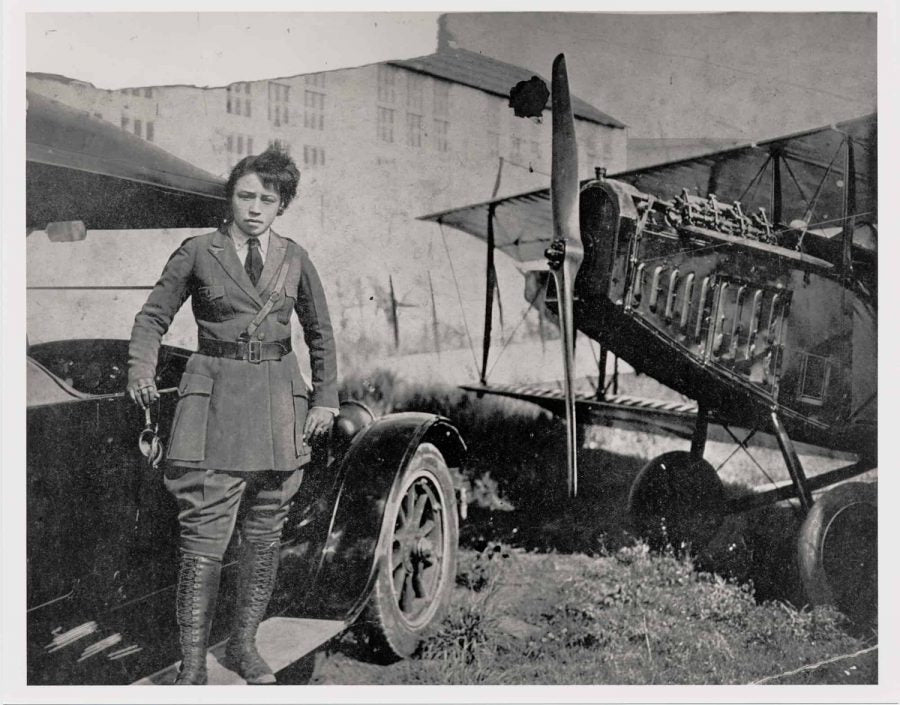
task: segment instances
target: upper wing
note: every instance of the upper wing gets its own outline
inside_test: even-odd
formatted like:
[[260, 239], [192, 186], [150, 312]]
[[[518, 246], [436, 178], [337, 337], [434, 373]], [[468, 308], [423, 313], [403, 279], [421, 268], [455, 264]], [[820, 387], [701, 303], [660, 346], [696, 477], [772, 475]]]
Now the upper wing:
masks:
[[29, 92], [26, 122], [26, 224], [29, 229], [43, 229], [52, 221], [82, 221], [87, 229], [111, 229], [213, 227], [219, 224], [225, 203], [223, 180], [115, 126], [41, 95]]
[[[796, 219], [806, 219], [812, 229], [839, 226], [843, 211], [846, 164], [845, 138], [852, 142], [855, 174], [856, 212], [857, 221], [875, 223], [877, 216], [877, 115], [873, 114], [833, 125], [639, 169], [609, 175], [657, 198], [670, 199], [686, 189], [693, 195], [706, 196], [714, 193], [720, 202], [740, 201], [744, 214], [764, 206], [771, 219], [775, 183], [780, 181], [781, 221], [786, 224]], [[547, 268], [542, 254], [552, 238], [552, 219], [549, 188], [427, 215], [420, 218], [445, 224], [486, 240], [489, 207], [494, 206], [495, 246], [510, 256], [524, 269]], [[780, 168], [775, 170], [775, 155], [779, 156]]]

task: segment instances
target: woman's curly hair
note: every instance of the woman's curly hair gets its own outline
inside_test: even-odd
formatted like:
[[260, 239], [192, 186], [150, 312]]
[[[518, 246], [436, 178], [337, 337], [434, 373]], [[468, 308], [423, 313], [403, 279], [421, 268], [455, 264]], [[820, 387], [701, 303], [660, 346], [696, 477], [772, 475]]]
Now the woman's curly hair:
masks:
[[265, 187], [275, 190], [279, 194], [281, 201], [278, 214], [281, 215], [296, 195], [300, 177], [300, 172], [291, 156], [281, 149], [274, 146], [258, 155], [251, 155], [244, 158], [232, 169], [226, 184], [226, 197], [230, 201], [233, 195], [236, 183], [242, 176], [251, 173], [257, 174]]

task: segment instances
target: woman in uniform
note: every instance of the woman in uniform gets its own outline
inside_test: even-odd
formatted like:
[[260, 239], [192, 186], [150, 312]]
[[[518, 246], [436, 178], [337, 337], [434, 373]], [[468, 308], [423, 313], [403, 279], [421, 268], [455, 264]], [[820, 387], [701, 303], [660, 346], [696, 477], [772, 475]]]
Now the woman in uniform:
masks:
[[[198, 350], [188, 361], [179, 388], [179, 400], [170, 435], [164, 483], [179, 503], [180, 559], [176, 611], [183, 657], [175, 684], [205, 684], [207, 642], [216, 601], [223, 556], [240, 515], [241, 548], [236, 611], [224, 663], [251, 684], [274, 684], [274, 674], [256, 650], [256, 633], [271, 596], [278, 567], [280, 536], [290, 503], [301, 482], [303, 465], [310, 460], [310, 440], [328, 431], [338, 407], [335, 345], [322, 284], [304, 248], [270, 228], [295, 197], [300, 174], [291, 157], [275, 148], [243, 159], [232, 170], [226, 188], [232, 216], [216, 231], [188, 239], [174, 252], [134, 323], [129, 350], [129, 395], [143, 408], [159, 397], [154, 380], [160, 342], [177, 311], [189, 296], [198, 331]], [[312, 374], [312, 390], [303, 379], [291, 343], [291, 312], [297, 314], [309, 352]]]

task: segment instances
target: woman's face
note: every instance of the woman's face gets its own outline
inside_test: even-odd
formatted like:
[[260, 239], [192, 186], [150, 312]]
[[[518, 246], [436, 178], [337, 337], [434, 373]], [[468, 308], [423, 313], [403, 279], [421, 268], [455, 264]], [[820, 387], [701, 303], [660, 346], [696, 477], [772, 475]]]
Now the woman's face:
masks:
[[270, 226], [278, 213], [280, 205], [280, 197], [277, 192], [265, 186], [257, 174], [251, 172], [240, 177], [236, 182], [231, 201], [232, 212], [235, 224], [249, 237], [255, 237], [264, 233]]

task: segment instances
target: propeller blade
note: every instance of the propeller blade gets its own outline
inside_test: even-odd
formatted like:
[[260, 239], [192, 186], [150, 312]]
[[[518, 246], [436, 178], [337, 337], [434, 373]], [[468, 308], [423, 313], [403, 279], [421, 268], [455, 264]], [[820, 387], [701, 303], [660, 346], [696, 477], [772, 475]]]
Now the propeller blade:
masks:
[[570, 498], [577, 496], [577, 431], [575, 413], [574, 367], [574, 349], [575, 333], [573, 317], [575, 279], [584, 256], [579, 223], [579, 191], [577, 149], [574, 118], [572, 110], [564, 55], [559, 54], [553, 62], [551, 95], [552, 115], [552, 155], [551, 196], [554, 230], [554, 237], [548, 252], [548, 257], [556, 284], [563, 351], [567, 438], [567, 483]]

